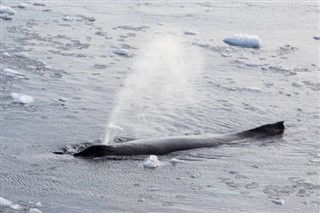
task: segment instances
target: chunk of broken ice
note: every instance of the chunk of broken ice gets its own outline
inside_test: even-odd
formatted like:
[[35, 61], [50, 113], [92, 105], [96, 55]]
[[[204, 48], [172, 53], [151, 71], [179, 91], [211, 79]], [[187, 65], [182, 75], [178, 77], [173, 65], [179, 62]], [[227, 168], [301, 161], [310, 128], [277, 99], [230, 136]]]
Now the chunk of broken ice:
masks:
[[157, 156], [154, 155], [150, 155], [144, 162], [143, 164], [144, 168], [149, 168], [153, 169], [161, 165], [161, 161], [159, 161]]
[[17, 12], [10, 7], [4, 6], [1, 5], [0, 8], [0, 13], [5, 13], [11, 15], [13, 15]]
[[114, 50], [113, 52], [118, 55], [128, 55], [129, 54], [128, 50], [121, 48]]
[[185, 31], [184, 34], [187, 35], [198, 35], [199, 33], [195, 31], [191, 30], [187, 30], [189, 31]]
[[12, 201], [6, 199], [2, 197], [0, 197], [0, 207], [10, 207], [8, 206], [12, 205]]
[[33, 102], [34, 98], [33, 100], [33, 97], [27, 95], [16, 93], [12, 92], [14, 93], [11, 93], [11, 97], [12, 97], [14, 103], [28, 104]]
[[29, 5], [27, 3], [23, 2], [19, 4], [18, 3], [18, 7], [22, 9], [25, 9], [29, 7]]
[[3, 69], [0, 73], [3, 75], [9, 76], [11, 77], [20, 76], [24, 76], [24, 74], [16, 70], [8, 68]]
[[251, 48], [260, 48], [261, 46], [261, 42], [259, 37], [255, 35], [241, 34], [235, 34], [235, 35], [224, 39], [223, 41], [228, 44], [232, 46], [237, 46]]
[[29, 56], [29, 54], [25, 52], [18, 52], [14, 54], [16, 57], [23, 58], [28, 58]]

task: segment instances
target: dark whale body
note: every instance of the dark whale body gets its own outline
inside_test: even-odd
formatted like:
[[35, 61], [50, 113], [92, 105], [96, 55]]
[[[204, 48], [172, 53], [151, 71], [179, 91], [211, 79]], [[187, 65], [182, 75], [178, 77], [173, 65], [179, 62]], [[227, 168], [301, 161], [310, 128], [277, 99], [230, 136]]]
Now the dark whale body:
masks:
[[230, 144], [234, 143], [239, 140], [250, 138], [260, 138], [272, 136], [282, 134], [284, 131], [284, 123], [285, 122], [281, 121], [276, 123], [271, 124], [267, 124], [256, 128], [241, 132], [232, 134], [225, 135], [211, 136], [194, 136], [172, 137], [168, 137], [156, 139], [140, 140], [135, 140], [128, 142], [119, 144], [107, 145], [94, 145], [87, 148], [73, 155], [75, 156], [92, 158], [93, 157], [100, 157], [108, 155], [119, 156], [146, 155], [154, 154], [155, 155], [163, 155], [168, 154], [172, 152], [192, 149], [209, 147], [213, 147], [225, 144]]

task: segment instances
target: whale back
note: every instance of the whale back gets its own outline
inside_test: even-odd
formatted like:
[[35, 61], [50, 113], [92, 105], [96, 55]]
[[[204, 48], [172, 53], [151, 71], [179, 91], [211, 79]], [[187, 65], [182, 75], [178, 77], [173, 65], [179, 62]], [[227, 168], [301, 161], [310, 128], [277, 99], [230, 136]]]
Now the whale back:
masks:
[[125, 143], [118, 144], [112, 145], [94, 145], [87, 148], [73, 155], [75, 156], [88, 157], [101, 157], [107, 155], [123, 155], [127, 156], [136, 155], [147, 155], [151, 154], [158, 155], [163, 155], [171, 153], [171, 152], [187, 150], [199, 148], [205, 148], [217, 146], [224, 144], [234, 143], [238, 140], [249, 138], [259, 138], [272, 136], [282, 134], [284, 131], [284, 123], [285, 122], [281, 121], [276, 123], [263, 125], [252, 129], [237, 133], [226, 135], [210, 136], [189, 136], [173, 137], [169, 137], [154, 139], [146, 139], [130, 141]]

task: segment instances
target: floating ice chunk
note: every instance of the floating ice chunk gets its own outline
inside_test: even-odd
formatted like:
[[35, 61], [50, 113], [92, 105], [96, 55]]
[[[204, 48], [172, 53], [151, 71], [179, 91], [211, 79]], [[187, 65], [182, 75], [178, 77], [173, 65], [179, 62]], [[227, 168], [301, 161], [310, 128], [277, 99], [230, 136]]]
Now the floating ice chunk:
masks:
[[164, 22], [157, 22], [157, 25], [163, 26], [164, 24]]
[[143, 164], [144, 168], [149, 168], [153, 169], [161, 165], [162, 164], [161, 161], [158, 160], [157, 156], [153, 155], [150, 155], [149, 158], [146, 159]]
[[189, 31], [185, 31], [184, 34], [187, 35], [198, 35], [199, 33], [195, 31], [191, 30], [187, 30]]
[[43, 3], [39, 3], [37, 2], [32, 5], [37, 6], [45, 6], [47, 5]]
[[314, 36], [313, 38], [316, 40], [320, 40], [320, 36]]
[[35, 205], [37, 207], [42, 207], [44, 205], [40, 202], [36, 202]]
[[23, 58], [29, 58], [29, 54], [25, 52], [18, 52], [14, 54], [16, 57]]
[[16, 11], [9, 7], [5, 6], [3, 6], [1, 4], [0, 9], [0, 13], [5, 13], [10, 15], [14, 15], [16, 12]]
[[246, 60], [237, 59], [236, 61], [237, 63], [252, 67], [255, 67], [260, 66], [258, 64], [252, 61]]
[[252, 48], [260, 48], [261, 44], [260, 38], [259, 37], [255, 35], [241, 34], [235, 34], [235, 35], [224, 39], [223, 41], [228, 44], [232, 46], [236, 46]]
[[29, 5], [27, 3], [23, 2], [19, 4], [18, 3], [18, 7], [22, 9], [25, 9], [29, 7]]
[[168, 161], [173, 165], [175, 165], [179, 163], [183, 163], [185, 161], [174, 158], [172, 158]]
[[7, 52], [3, 52], [2, 56], [7, 57], [11, 57], [11, 55]]
[[11, 96], [12, 98], [14, 103], [28, 104], [33, 102], [34, 98], [33, 100], [33, 97], [27, 95], [16, 93], [12, 93]]
[[2, 197], [0, 197], [0, 208], [6, 207], [10, 207], [8, 206], [12, 205], [12, 201], [6, 199]]
[[128, 50], [121, 48], [114, 50], [113, 52], [118, 55], [128, 55], [129, 54]]
[[10, 204], [10, 208], [16, 210], [22, 210], [22, 207], [20, 205], [16, 204], [12, 204], [11, 206]]
[[20, 72], [13, 69], [7, 68], [6, 68], [2, 70], [1, 73], [1, 74], [12, 77], [19, 76], [24, 76], [24, 74]]
[[38, 209], [36, 208], [31, 208], [29, 211], [29, 213], [41, 213], [43, 212]]
[[253, 92], [259, 93], [262, 92], [262, 89], [258, 87], [252, 86], [248, 86], [250, 87], [244, 87], [243, 90]]
[[272, 199], [271, 201], [276, 204], [279, 205], [283, 205], [284, 204], [284, 200], [282, 199]]

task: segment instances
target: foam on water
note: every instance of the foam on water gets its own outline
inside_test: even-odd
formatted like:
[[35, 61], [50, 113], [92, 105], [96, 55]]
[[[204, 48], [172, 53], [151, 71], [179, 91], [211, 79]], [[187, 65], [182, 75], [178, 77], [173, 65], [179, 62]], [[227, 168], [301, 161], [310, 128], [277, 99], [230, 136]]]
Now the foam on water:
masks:
[[235, 34], [235, 35], [224, 39], [223, 41], [228, 44], [232, 46], [236, 46], [252, 48], [260, 48], [261, 46], [261, 42], [259, 37], [255, 35], [241, 34]]

